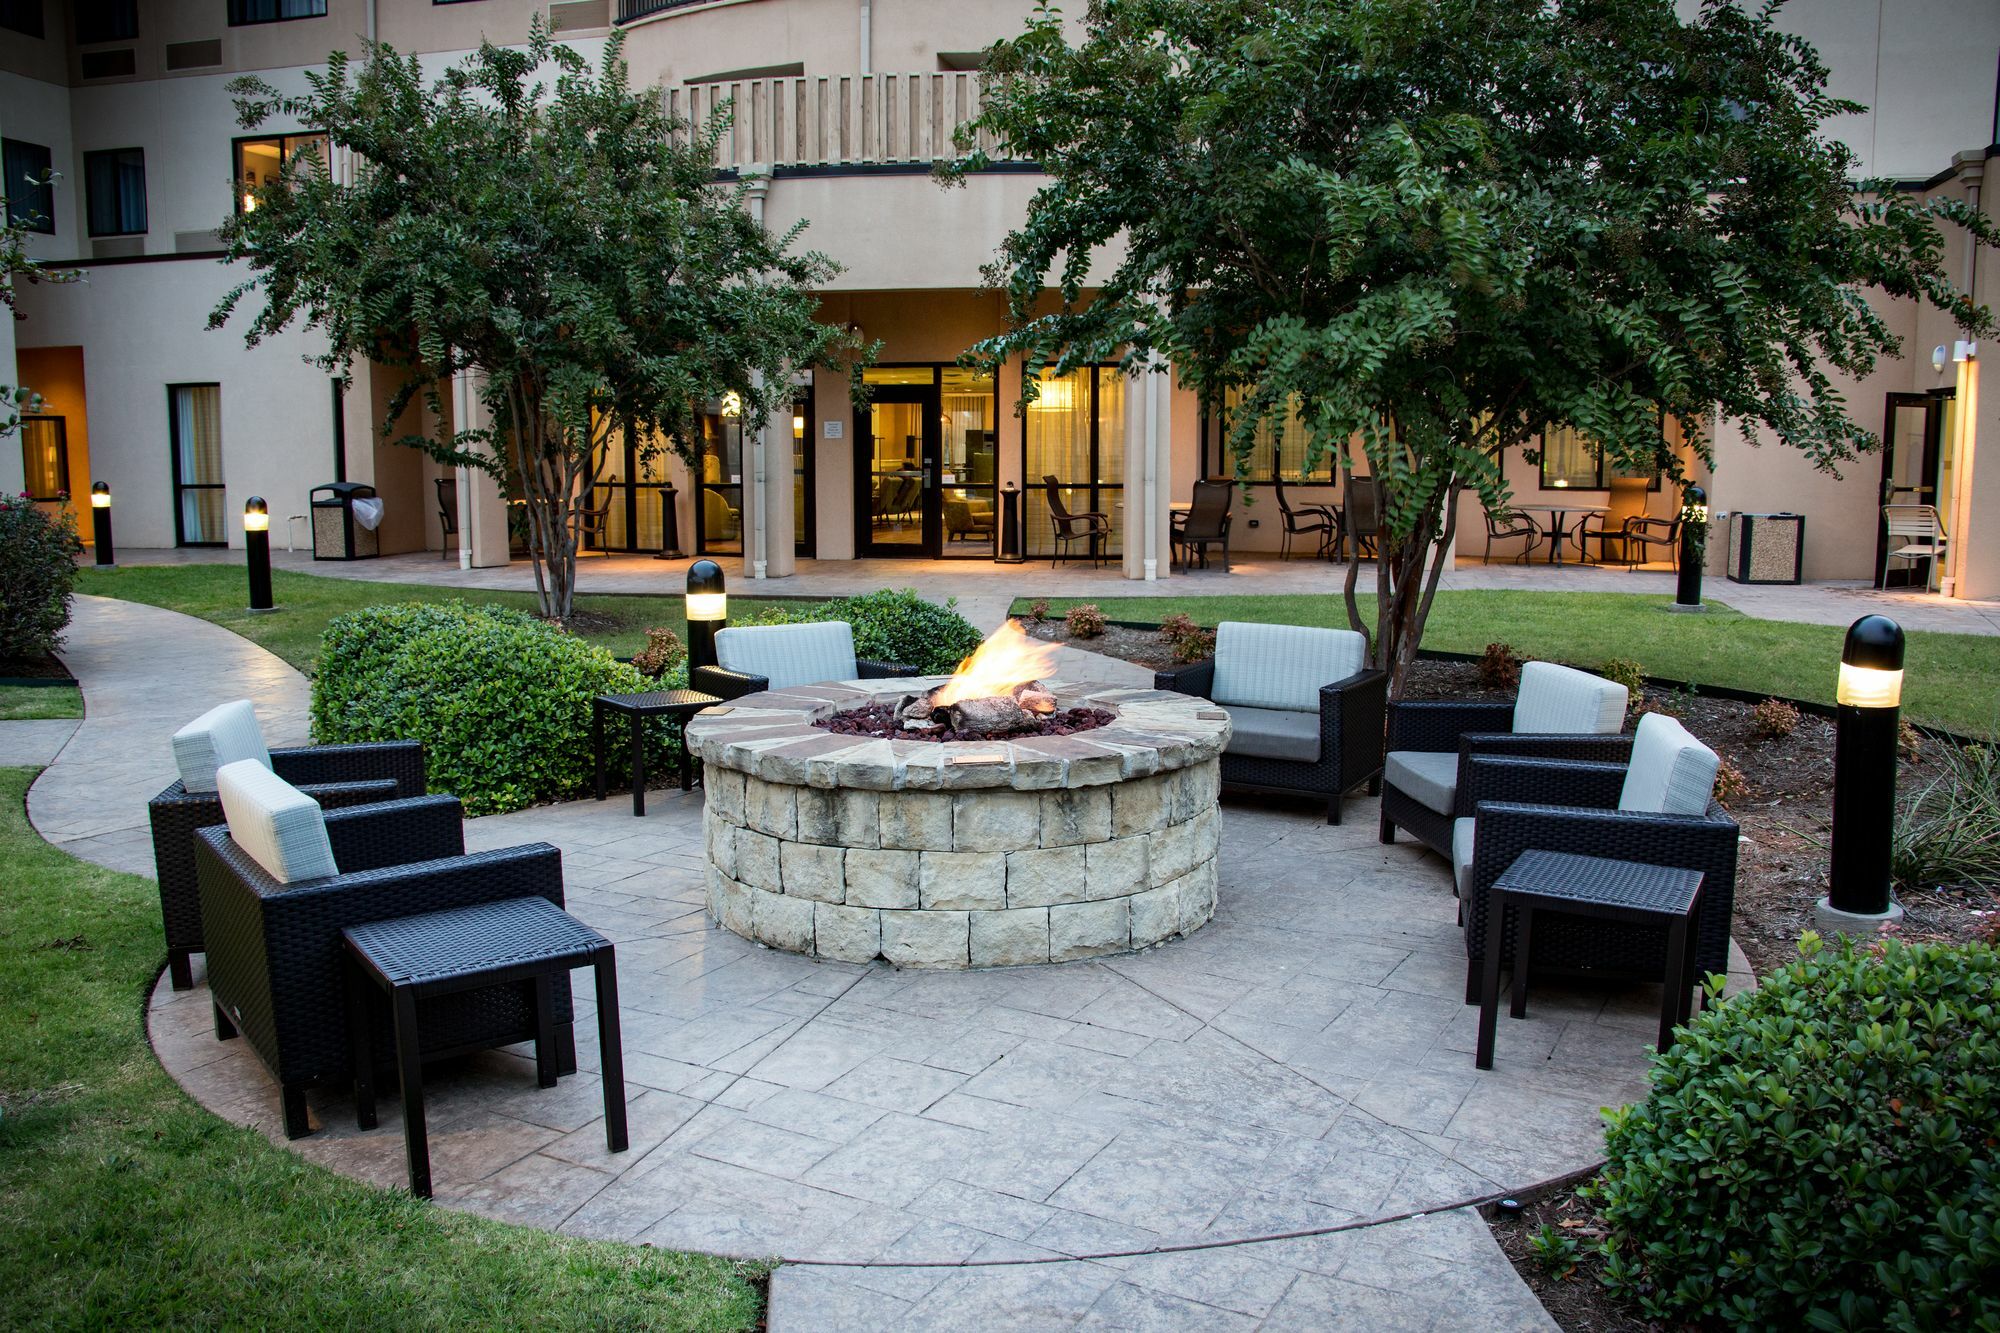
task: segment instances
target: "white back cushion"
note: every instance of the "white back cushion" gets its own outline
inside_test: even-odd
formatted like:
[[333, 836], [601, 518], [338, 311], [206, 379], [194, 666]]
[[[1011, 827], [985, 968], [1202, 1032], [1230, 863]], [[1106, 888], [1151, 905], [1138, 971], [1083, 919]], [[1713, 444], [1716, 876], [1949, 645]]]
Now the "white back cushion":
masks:
[[1212, 697], [1216, 703], [1298, 711], [1319, 711], [1319, 687], [1347, 678], [1363, 667], [1366, 653], [1364, 636], [1354, 631], [1224, 621], [1218, 625]]
[[1636, 728], [1630, 763], [1619, 801], [1621, 810], [1701, 816], [1706, 812], [1718, 767], [1718, 755], [1691, 735], [1680, 722], [1660, 714], [1646, 714]]
[[767, 677], [772, 689], [855, 679], [858, 671], [850, 624], [832, 620], [807, 624], [730, 627], [719, 631], [715, 638], [718, 664], [728, 670]]
[[1615, 734], [1622, 730], [1628, 702], [1626, 687], [1592, 674], [1553, 663], [1531, 661], [1522, 666], [1512, 730], [1517, 734]]
[[338, 874], [327, 834], [323, 813], [317, 802], [254, 760], [240, 760], [223, 766], [217, 773], [217, 790], [233, 842], [279, 882], [289, 884]]
[[270, 768], [269, 752], [250, 701], [240, 700], [219, 705], [181, 728], [172, 738], [174, 758], [186, 792], [209, 792], [217, 790], [217, 770], [237, 760], [254, 760]]

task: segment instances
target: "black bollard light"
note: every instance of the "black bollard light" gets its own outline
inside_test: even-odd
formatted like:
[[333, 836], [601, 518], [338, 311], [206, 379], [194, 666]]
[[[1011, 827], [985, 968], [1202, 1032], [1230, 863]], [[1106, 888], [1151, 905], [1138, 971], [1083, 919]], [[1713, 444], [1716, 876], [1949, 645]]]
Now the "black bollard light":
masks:
[[1009, 481], [1002, 489], [1002, 505], [999, 540], [996, 557], [996, 563], [1018, 564], [1023, 562], [1021, 543], [1020, 514], [1020, 493], [1015, 483]]
[[1709, 511], [1704, 487], [1689, 484], [1684, 491], [1675, 610], [1702, 610], [1702, 579]]
[[677, 491], [670, 480], [660, 486], [662, 509], [661, 548], [655, 559], [676, 560], [686, 558], [680, 547], [677, 513]]
[[113, 540], [111, 509], [111, 493], [107, 483], [98, 480], [91, 488], [91, 498], [95, 564], [100, 567], [111, 567], [115, 565], [115, 552]]
[[245, 534], [246, 560], [251, 610], [269, 610], [273, 608], [272, 581], [270, 558], [268, 505], [261, 496], [251, 496], [246, 503], [243, 519]]
[[1838, 677], [1829, 894], [1817, 903], [1816, 921], [1822, 931], [1869, 933], [1903, 916], [1891, 893], [1891, 861], [1899, 740], [1899, 715], [1905, 643], [1901, 626], [1887, 617], [1872, 614], [1855, 621], [1846, 636]]
[[690, 668], [716, 665], [715, 636], [718, 629], [726, 626], [727, 602], [723, 570], [714, 560], [702, 559], [694, 562], [688, 569], [685, 602], [685, 617], [688, 627], [688, 664]]

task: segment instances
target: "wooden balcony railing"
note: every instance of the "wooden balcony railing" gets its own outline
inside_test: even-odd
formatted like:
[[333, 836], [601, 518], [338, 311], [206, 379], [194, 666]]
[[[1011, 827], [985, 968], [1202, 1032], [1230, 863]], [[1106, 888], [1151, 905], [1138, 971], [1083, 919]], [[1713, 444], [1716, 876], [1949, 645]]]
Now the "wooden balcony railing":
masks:
[[[976, 71], [750, 79], [666, 89], [668, 113], [699, 126], [723, 103], [734, 101], [734, 119], [718, 145], [717, 168], [929, 163], [958, 155], [952, 139], [955, 127], [980, 113], [983, 76]], [[990, 135], [981, 135], [979, 146], [991, 152], [996, 146]]]

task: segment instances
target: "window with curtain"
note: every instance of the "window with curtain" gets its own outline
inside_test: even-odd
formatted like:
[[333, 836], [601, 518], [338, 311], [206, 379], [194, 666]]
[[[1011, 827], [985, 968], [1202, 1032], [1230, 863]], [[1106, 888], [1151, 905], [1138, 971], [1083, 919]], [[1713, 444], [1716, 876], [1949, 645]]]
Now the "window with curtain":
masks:
[[65, 419], [59, 416], [26, 416], [21, 419], [19, 430], [23, 463], [24, 489], [30, 498], [38, 502], [55, 502], [64, 498], [69, 490]]
[[43, 0], [0, 0], [0, 29], [7, 29], [32, 38], [42, 38], [46, 35], [43, 14]]
[[74, 0], [73, 19], [76, 42], [81, 45], [135, 39], [138, 35], [137, 0]]
[[43, 234], [55, 234], [53, 188], [48, 179], [52, 166], [52, 155], [49, 147], [12, 139], [0, 140], [0, 170], [4, 170], [5, 192], [9, 222]]
[[997, 381], [992, 374], [947, 364], [939, 373], [943, 457], [940, 478], [945, 557], [991, 557], [997, 510]]
[[[1056, 547], [1045, 477], [1055, 476], [1062, 504], [1072, 513], [1104, 513], [1112, 526], [1106, 555], [1119, 552], [1122, 526], [1125, 377], [1115, 366], [1085, 367], [1065, 376], [1042, 375], [1038, 398], [1027, 407], [1024, 424], [1025, 546], [1027, 554], [1054, 554]], [[1068, 553], [1082, 559], [1088, 554], [1080, 543], [1071, 547]]]
[[322, 134], [296, 134], [267, 137], [235, 140], [236, 212], [254, 211], [259, 191], [280, 181], [283, 166], [308, 149], [315, 153], [323, 170], [330, 159], [327, 137]]
[[1658, 490], [1659, 473], [1652, 469], [1626, 469], [1607, 463], [1599, 443], [1569, 427], [1552, 427], [1543, 434], [1538, 482], [1543, 490], [1587, 489], [1608, 490], [1608, 478], [1648, 478]]
[[[1338, 459], [1336, 451], [1324, 451], [1318, 466], [1309, 473], [1305, 470], [1310, 436], [1294, 402], [1288, 403], [1285, 419], [1274, 427], [1269, 420], [1258, 423], [1245, 477], [1251, 482], [1269, 482], [1280, 476], [1286, 483], [1327, 484], [1334, 482]], [[1242, 389], [1230, 389], [1220, 419], [1215, 474], [1234, 476], [1234, 459], [1229, 447], [1229, 435], [1235, 412], [1245, 395]]]
[[327, 0], [228, 0], [228, 23], [235, 26], [326, 16], [327, 12]]
[[183, 384], [169, 386], [171, 463], [175, 494], [177, 543], [184, 546], [223, 545], [227, 540], [220, 414], [220, 384]]
[[141, 234], [148, 230], [145, 168], [143, 150], [135, 148], [88, 152], [84, 156], [88, 232], [92, 236], [115, 236]]

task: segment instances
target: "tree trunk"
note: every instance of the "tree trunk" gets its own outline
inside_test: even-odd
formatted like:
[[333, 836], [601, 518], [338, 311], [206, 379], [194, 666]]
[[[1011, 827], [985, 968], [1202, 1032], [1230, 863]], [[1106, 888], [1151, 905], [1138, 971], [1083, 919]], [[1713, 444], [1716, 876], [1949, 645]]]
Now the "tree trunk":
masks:
[[566, 625], [573, 614], [575, 564], [573, 478], [559, 441], [552, 438], [538, 392], [525, 383], [510, 390], [510, 435], [514, 444], [514, 460], [525, 504], [531, 562], [535, 571], [539, 614], [558, 625]]

